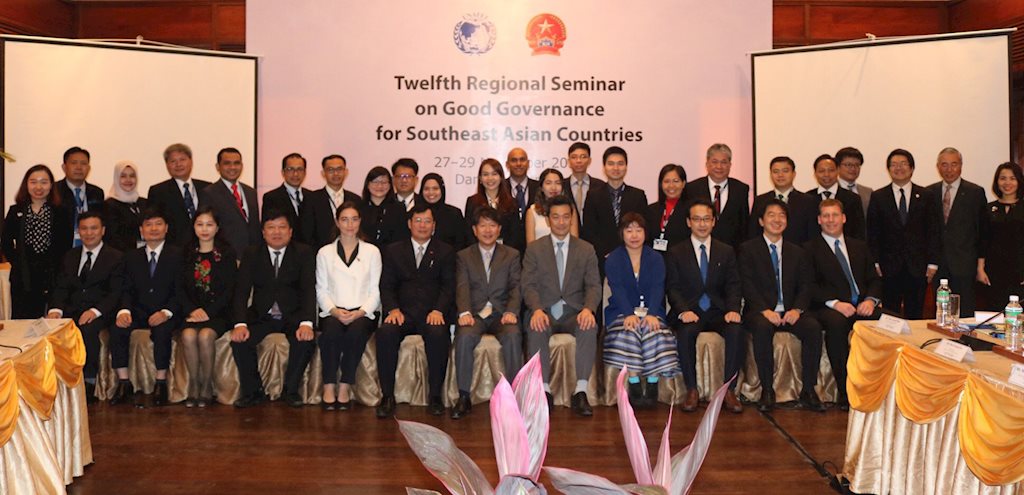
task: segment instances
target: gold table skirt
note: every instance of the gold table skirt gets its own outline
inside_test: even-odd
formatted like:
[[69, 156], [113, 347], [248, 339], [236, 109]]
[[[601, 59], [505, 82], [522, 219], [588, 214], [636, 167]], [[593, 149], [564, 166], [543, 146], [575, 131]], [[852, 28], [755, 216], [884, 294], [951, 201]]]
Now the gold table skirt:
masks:
[[926, 322], [911, 322], [912, 334], [896, 336], [874, 329], [868, 322], [855, 324], [851, 347], [848, 390], [851, 406], [848, 426], [844, 473], [851, 482], [851, 490], [858, 493], [951, 494], [1003, 494], [1024, 493], [1021, 481], [1024, 477], [1024, 392], [1003, 382], [1009, 373], [1011, 361], [990, 352], [975, 352], [976, 363], [955, 363], [919, 347], [923, 342], [941, 335], [926, 329]]
[[84, 389], [81, 371], [86, 356], [79, 329], [69, 320], [50, 321], [51, 329], [44, 337], [22, 337], [31, 321], [5, 321], [2, 337], [5, 345], [14, 345], [25, 350], [20, 353], [6, 349], [0, 364], [0, 494], [51, 494], [66, 493], [65, 486], [84, 473], [84, 466], [93, 462]]

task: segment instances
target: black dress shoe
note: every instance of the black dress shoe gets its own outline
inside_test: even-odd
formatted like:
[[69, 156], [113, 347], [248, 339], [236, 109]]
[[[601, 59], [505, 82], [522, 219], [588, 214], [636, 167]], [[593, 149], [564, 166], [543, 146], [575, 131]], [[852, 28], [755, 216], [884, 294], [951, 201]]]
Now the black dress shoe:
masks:
[[545, 392], [545, 395], [549, 412], [549, 413], [553, 411], [554, 405], [554, 401], [553, 396], [550, 392]]
[[249, 395], [241, 397], [233, 403], [235, 408], [248, 408], [256, 406], [266, 401], [267, 397], [262, 389]]
[[112, 406], [124, 403], [134, 398], [134, 388], [130, 381], [125, 380], [123, 381], [119, 381], [114, 393], [109, 400], [109, 404]]
[[304, 406], [304, 402], [301, 396], [297, 393], [285, 393], [284, 400], [289, 407], [296, 408], [300, 408]]
[[161, 407], [167, 404], [168, 400], [168, 391], [166, 382], [157, 382], [154, 387], [153, 400], [153, 405], [156, 407]]
[[376, 415], [378, 419], [386, 419], [394, 416], [396, 405], [394, 396], [384, 396], [376, 409]]
[[98, 399], [95, 394], [96, 388], [95, 383], [85, 382], [85, 392], [86, 400], [87, 404], [91, 404], [96, 403]]
[[849, 400], [846, 394], [842, 394], [837, 397], [835, 404], [837, 408], [844, 412], [848, 412], [850, 408]]
[[325, 400], [321, 402], [321, 406], [322, 410], [327, 411], [335, 411], [337, 408], [337, 402], [332, 400], [333, 401], [327, 401]]
[[758, 411], [763, 412], [770, 412], [773, 408], [775, 404], [775, 395], [773, 389], [765, 387], [762, 391], [760, 399], [757, 404]]
[[571, 403], [572, 411], [576, 414], [583, 417], [589, 417], [593, 415], [593, 412], [586, 394], [585, 392], [578, 392], [572, 396]]
[[627, 393], [630, 404], [635, 407], [644, 407], [644, 384], [640, 382], [635, 383], [628, 383]]
[[469, 396], [460, 394], [460, 396], [456, 404], [452, 409], [450, 416], [451, 418], [456, 420], [468, 415], [472, 407], [472, 403]]
[[350, 399], [349, 401], [341, 402], [335, 402], [336, 409], [339, 411], [346, 411], [352, 409], [353, 405], [353, 401]]
[[430, 414], [436, 416], [440, 416], [444, 415], [445, 409], [443, 402], [440, 396], [432, 396], [429, 401], [428, 410]]
[[652, 408], [657, 407], [659, 395], [659, 382], [645, 382], [644, 386], [643, 403], [645, 408]]
[[802, 408], [816, 412], [825, 412], [826, 408], [814, 391], [803, 391], [799, 397], [799, 401]]

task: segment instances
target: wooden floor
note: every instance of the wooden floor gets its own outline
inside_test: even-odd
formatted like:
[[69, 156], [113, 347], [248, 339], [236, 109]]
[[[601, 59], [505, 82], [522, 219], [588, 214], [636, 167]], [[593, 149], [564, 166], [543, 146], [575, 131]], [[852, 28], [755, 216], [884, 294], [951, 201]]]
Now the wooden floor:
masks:
[[[203, 410], [173, 406], [140, 410], [125, 406], [90, 405], [89, 412], [95, 462], [68, 488], [71, 494], [224, 494], [229, 493], [272, 494], [405, 494], [405, 486], [443, 490], [442, 486], [422, 467], [401, 436], [394, 420], [376, 420], [373, 409], [363, 406], [347, 412], [324, 412], [312, 405], [296, 411], [278, 402], [243, 411], [219, 405]], [[723, 412], [709, 453], [692, 493], [774, 493], [799, 494], [834, 493], [815, 465], [827, 461], [842, 465], [847, 415], [835, 409], [823, 414], [794, 410], [777, 410], [767, 417], [748, 407], [740, 416]], [[604, 476], [617, 483], [635, 483], [628, 461], [615, 408], [597, 407], [593, 418], [577, 418], [566, 408], [556, 408], [552, 415], [549, 447], [545, 465], [577, 469]], [[427, 415], [425, 408], [399, 405], [397, 416], [437, 426], [447, 431], [493, 482], [497, 480], [487, 404], [480, 404], [468, 418], [457, 421]], [[689, 443], [703, 411], [674, 414], [671, 438], [673, 454]], [[653, 452], [670, 409], [662, 404], [655, 410], [637, 411], [637, 416]], [[544, 478], [550, 494], [557, 493]]]

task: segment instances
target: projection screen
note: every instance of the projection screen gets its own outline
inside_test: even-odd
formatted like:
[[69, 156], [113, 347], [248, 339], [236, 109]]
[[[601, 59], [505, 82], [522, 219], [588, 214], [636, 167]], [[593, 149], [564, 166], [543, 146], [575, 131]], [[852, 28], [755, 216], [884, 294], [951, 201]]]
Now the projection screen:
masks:
[[49, 165], [58, 179], [62, 178], [62, 154], [68, 147], [79, 146], [91, 152], [91, 172], [88, 181], [102, 188], [109, 197], [115, 162], [126, 158], [139, 165], [139, 192], [145, 197], [150, 185], [168, 179], [162, 156], [165, 146], [179, 141], [193, 148], [193, 177], [209, 180], [218, 178], [214, 166], [218, 149], [233, 146], [241, 151], [245, 168], [242, 181], [256, 186], [256, 57], [242, 54], [5, 35], [0, 40], [3, 63], [3, 132], [1, 146], [18, 160], [5, 165], [3, 187], [4, 212], [12, 202], [25, 170], [37, 163]]
[[960, 150], [964, 156], [963, 177], [988, 189], [996, 166], [1010, 159], [1010, 130], [1009, 35], [1013, 29], [943, 35], [870, 40], [812, 47], [753, 53], [754, 130], [756, 191], [760, 193], [772, 189], [767, 166], [773, 156], [788, 155], [797, 163], [796, 189], [803, 191], [814, 188], [813, 159], [823, 153], [833, 154], [845, 145], [859, 148], [866, 157], [859, 182], [875, 188], [890, 183], [884, 163], [889, 151], [901, 147], [915, 155], [916, 168], [913, 181], [926, 186], [939, 180], [935, 165], [938, 152], [949, 145]]

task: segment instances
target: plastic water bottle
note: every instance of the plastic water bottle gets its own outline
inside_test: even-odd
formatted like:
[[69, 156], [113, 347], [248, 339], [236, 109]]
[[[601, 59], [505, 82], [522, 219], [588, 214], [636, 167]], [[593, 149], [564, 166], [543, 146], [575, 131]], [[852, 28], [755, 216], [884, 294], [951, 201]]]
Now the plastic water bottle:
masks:
[[936, 290], [936, 324], [944, 328], [949, 328], [953, 322], [950, 314], [949, 302], [950, 290], [948, 283], [948, 279], [941, 279], [939, 287]]
[[1004, 319], [1007, 329], [1007, 335], [1008, 349], [1014, 352], [1020, 352], [1022, 345], [1022, 323], [1021, 319], [1022, 309], [1017, 295], [1011, 295], [1008, 303], [1004, 310]]

